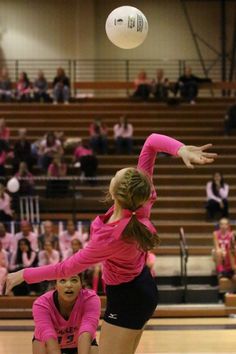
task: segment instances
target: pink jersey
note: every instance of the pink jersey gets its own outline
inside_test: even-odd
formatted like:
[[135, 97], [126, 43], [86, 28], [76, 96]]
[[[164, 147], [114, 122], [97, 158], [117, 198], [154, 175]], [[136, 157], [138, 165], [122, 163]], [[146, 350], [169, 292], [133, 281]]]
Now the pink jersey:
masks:
[[93, 290], [85, 289], [81, 289], [78, 297], [73, 307], [73, 309], [68, 320], [64, 319], [56, 307], [54, 300], [54, 290], [46, 293], [39, 297], [33, 304], [33, 316], [35, 324], [35, 330], [34, 335], [36, 339], [42, 342], [45, 342], [50, 339], [58, 340], [61, 348], [70, 348], [77, 347], [78, 338], [83, 332], [88, 332], [94, 340], [99, 320], [101, 307], [99, 298]]
[[[115, 285], [133, 280], [142, 270], [146, 262], [146, 252], [139, 249], [135, 243], [128, 243], [121, 239], [120, 235], [117, 235], [116, 226], [119, 231], [119, 224], [123, 222], [123, 219], [112, 223], [106, 223], [109, 219], [113, 212], [114, 207], [111, 207], [105, 215], [96, 217], [91, 226], [91, 237], [89, 242], [85, 248], [81, 250], [71, 257], [56, 265], [24, 270], [24, 280], [29, 283], [34, 283], [46, 280], [51, 280], [61, 278], [66, 278], [72, 275], [80, 273], [94, 264], [102, 262], [103, 268], [103, 278], [105, 283], [111, 285]], [[176, 140], [166, 136], [157, 134], [151, 134], [146, 140], [141, 152], [138, 163], [138, 168], [145, 171], [152, 178], [157, 152], [164, 152], [173, 155], [177, 155], [178, 150], [183, 144]], [[156, 198], [156, 194], [154, 186], [150, 198], [143, 207], [144, 217], [146, 221], [150, 216], [151, 208]]]

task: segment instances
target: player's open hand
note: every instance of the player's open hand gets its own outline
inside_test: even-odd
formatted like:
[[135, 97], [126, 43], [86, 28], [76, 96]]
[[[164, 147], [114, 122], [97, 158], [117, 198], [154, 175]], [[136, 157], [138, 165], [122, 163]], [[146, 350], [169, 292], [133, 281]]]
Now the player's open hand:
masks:
[[207, 144], [200, 147], [186, 145], [181, 147], [178, 152], [178, 156], [182, 158], [183, 161], [188, 168], [194, 168], [194, 165], [202, 165], [209, 164], [213, 163], [218, 154], [213, 153], [209, 153], [205, 151], [212, 147], [212, 144]]
[[17, 285], [21, 284], [24, 280], [23, 275], [23, 270], [21, 270], [16, 272], [8, 274], [5, 285], [5, 295], [8, 295], [13, 288]]

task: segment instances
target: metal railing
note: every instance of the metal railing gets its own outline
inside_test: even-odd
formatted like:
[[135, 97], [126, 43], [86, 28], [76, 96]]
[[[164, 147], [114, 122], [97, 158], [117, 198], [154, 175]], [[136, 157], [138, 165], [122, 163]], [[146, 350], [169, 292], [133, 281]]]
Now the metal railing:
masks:
[[180, 256], [180, 269], [181, 281], [181, 285], [184, 287], [183, 300], [186, 304], [187, 300], [188, 283], [187, 280], [187, 271], [188, 255], [189, 257], [188, 251], [188, 247], [186, 241], [185, 235], [183, 227], [181, 227], [179, 232], [179, 236]]

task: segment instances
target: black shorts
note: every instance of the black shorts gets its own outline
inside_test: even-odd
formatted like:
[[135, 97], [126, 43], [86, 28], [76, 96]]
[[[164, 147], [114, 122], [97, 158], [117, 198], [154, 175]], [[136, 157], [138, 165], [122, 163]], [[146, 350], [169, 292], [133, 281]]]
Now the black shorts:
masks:
[[148, 268], [145, 266], [141, 273], [131, 281], [117, 285], [106, 285], [107, 305], [103, 320], [113, 325], [131, 329], [142, 329], [145, 324], [151, 317], [158, 303], [158, 292], [156, 284]]

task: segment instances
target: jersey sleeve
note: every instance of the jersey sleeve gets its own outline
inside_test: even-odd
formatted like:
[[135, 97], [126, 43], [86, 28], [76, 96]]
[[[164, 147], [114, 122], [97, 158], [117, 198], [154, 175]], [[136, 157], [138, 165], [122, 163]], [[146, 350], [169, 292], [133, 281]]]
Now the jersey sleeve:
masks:
[[101, 242], [91, 240], [85, 248], [79, 251], [75, 254], [69, 258], [61, 262], [54, 265], [50, 265], [34, 268], [28, 268], [24, 270], [23, 275], [25, 281], [30, 284], [33, 283], [37, 283], [46, 280], [53, 280], [57, 279], [66, 278], [82, 272], [87, 269], [91, 266], [95, 264], [105, 260], [112, 256], [116, 247], [106, 239]]
[[53, 325], [48, 307], [42, 304], [38, 301], [36, 301], [33, 305], [32, 311], [33, 313], [33, 317], [35, 325], [35, 338], [41, 342], [45, 342], [50, 339], [54, 339], [57, 340], [57, 334], [55, 330]]
[[156, 156], [158, 152], [163, 152], [172, 155], [176, 156], [178, 151], [184, 144], [175, 139], [172, 138], [168, 136], [152, 133], [146, 140], [144, 144], [139, 157], [138, 164], [137, 168], [138, 168], [144, 171], [152, 178], [154, 169]]
[[81, 325], [80, 325], [78, 337], [83, 333], [86, 332], [90, 333], [91, 337], [95, 339], [95, 336], [100, 317], [101, 305], [99, 297], [94, 293], [94, 295], [89, 297], [84, 303], [83, 306], [83, 316], [81, 321]]

